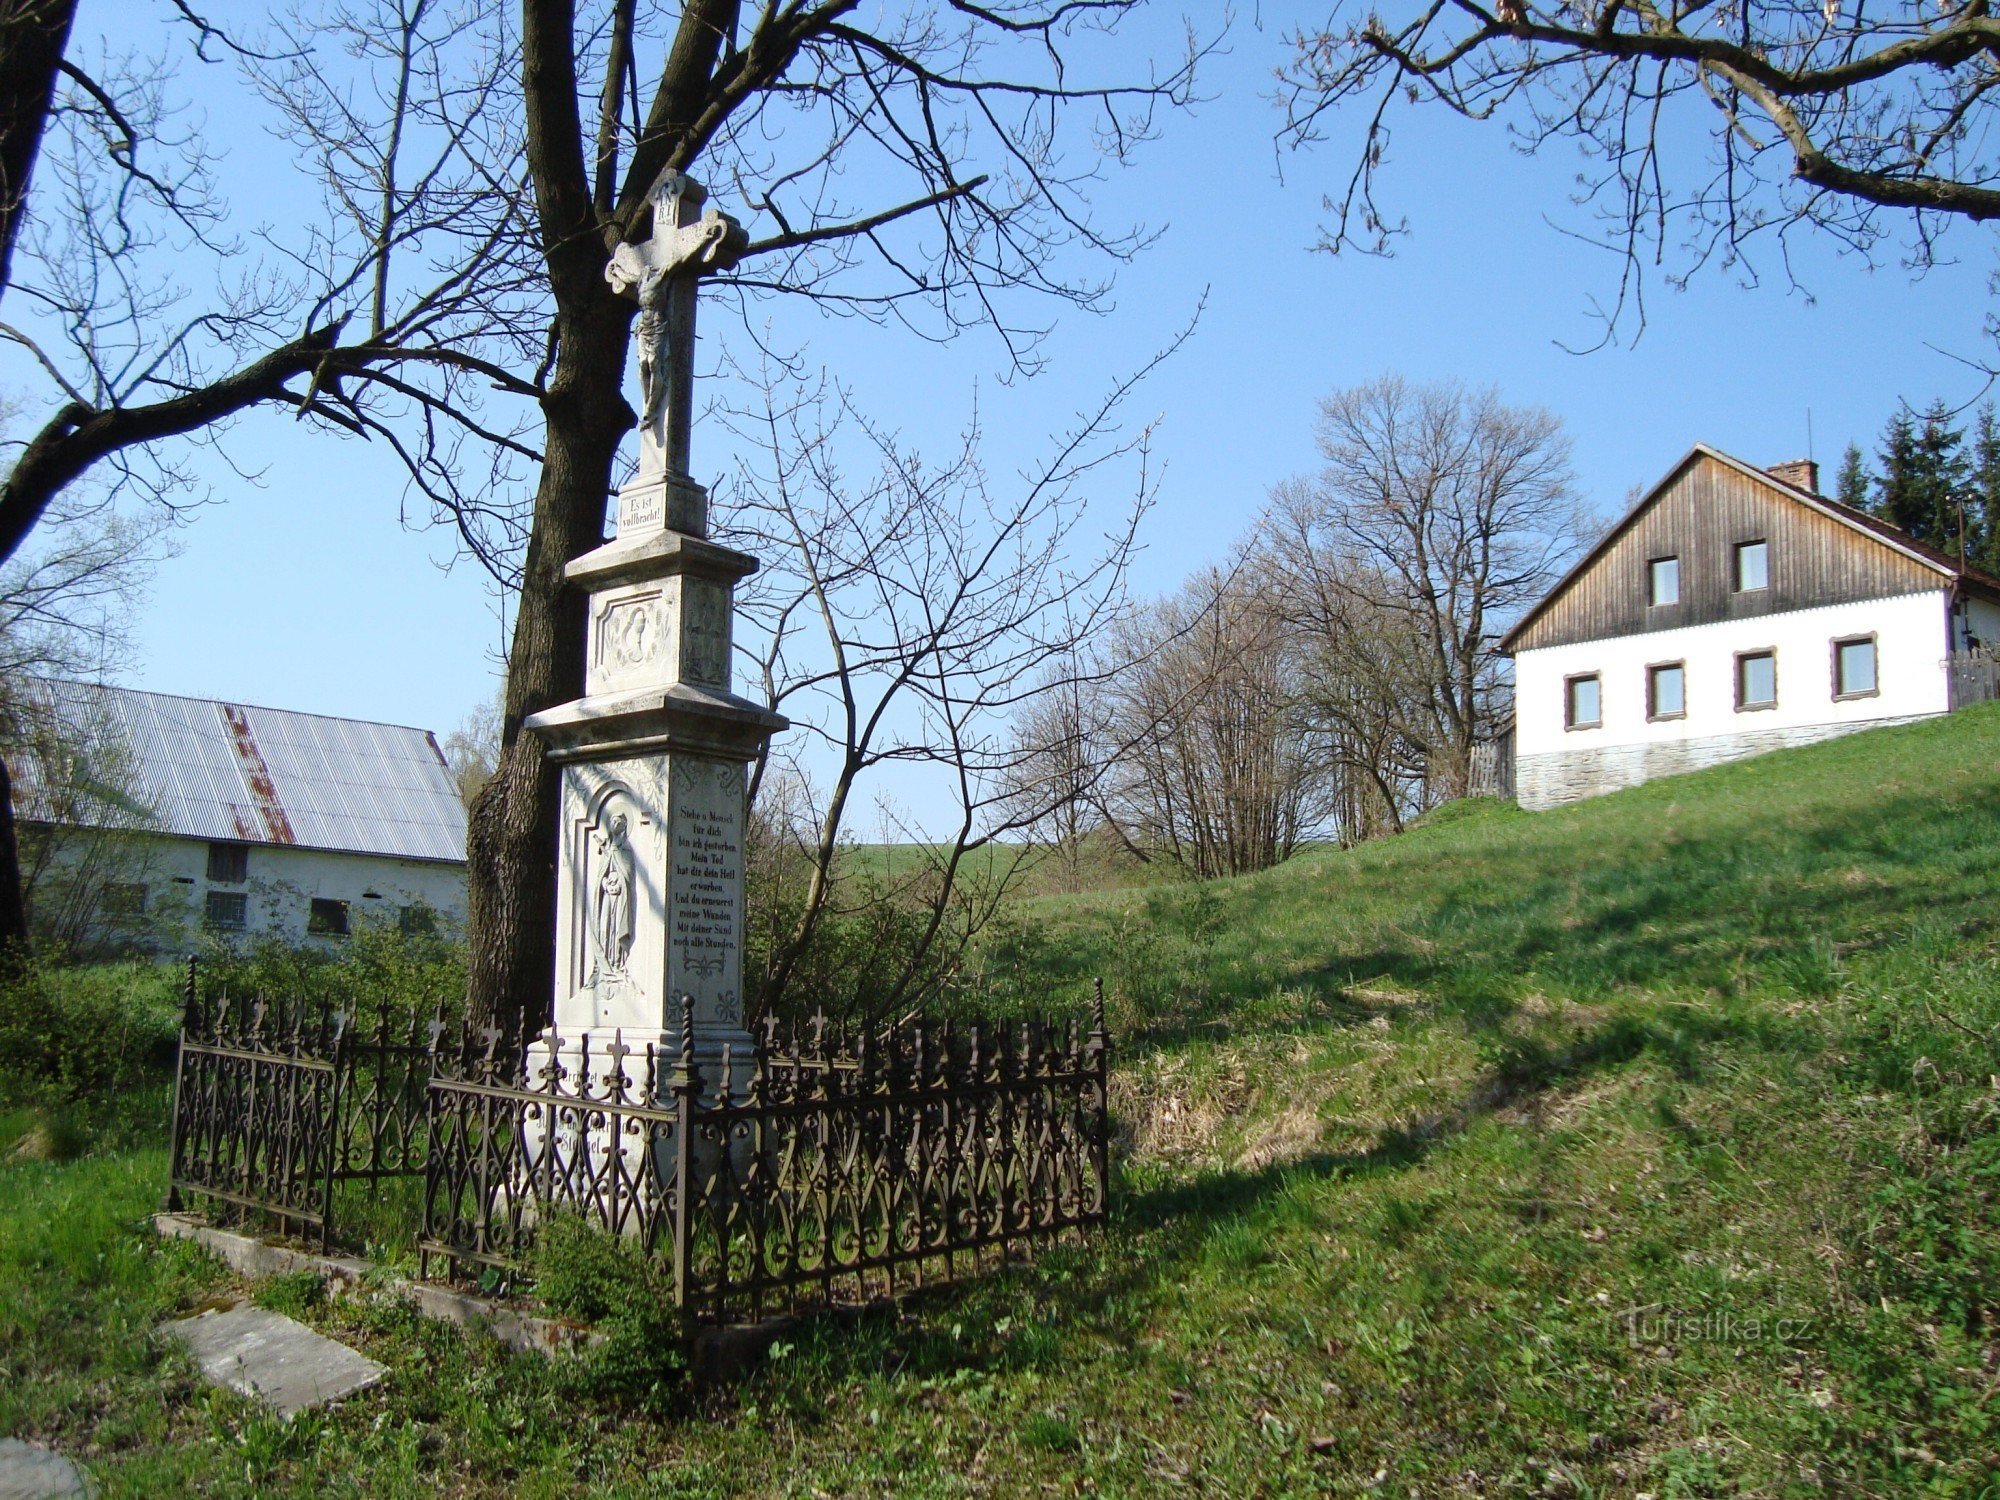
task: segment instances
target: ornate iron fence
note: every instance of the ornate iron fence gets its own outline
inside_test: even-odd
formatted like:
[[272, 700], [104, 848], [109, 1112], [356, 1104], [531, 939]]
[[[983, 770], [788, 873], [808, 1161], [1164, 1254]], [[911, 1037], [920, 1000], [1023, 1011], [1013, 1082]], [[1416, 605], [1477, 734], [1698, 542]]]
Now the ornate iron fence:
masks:
[[422, 1249], [425, 1266], [530, 1274], [536, 1227], [553, 1214], [576, 1214], [671, 1260], [676, 1303], [692, 1321], [725, 1322], [947, 1278], [1024, 1244], [1101, 1223], [1106, 1215], [1108, 1038], [1099, 987], [1090, 1030], [1033, 1023], [1014, 1026], [923, 1024], [848, 1033], [818, 1020], [796, 1033], [768, 1023], [750, 1055], [699, 1055], [685, 1001], [680, 1038], [600, 1046], [548, 1036], [518, 1060], [493, 1033], [462, 1033], [437, 1047], [430, 1086], [429, 1156]]
[[217, 995], [201, 1000], [195, 960], [189, 959], [175, 1087], [168, 1207], [182, 1209], [190, 1198], [202, 1198], [234, 1215], [262, 1212], [282, 1230], [327, 1245], [340, 1238], [335, 1209], [336, 1184], [422, 1176], [428, 1157], [426, 1095], [431, 1053], [442, 1023], [393, 1023], [385, 1013], [373, 1028], [357, 1029], [350, 1015], [330, 1007]]

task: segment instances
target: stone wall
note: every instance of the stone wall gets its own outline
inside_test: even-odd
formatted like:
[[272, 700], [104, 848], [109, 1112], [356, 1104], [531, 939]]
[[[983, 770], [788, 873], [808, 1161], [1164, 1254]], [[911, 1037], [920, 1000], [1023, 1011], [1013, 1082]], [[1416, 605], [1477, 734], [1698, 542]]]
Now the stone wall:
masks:
[[1560, 752], [1520, 755], [1515, 768], [1518, 802], [1525, 810], [1544, 810], [1649, 781], [1767, 752], [1814, 743], [1858, 730], [1914, 721], [1925, 714], [1868, 721], [1800, 726], [1690, 739], [1576, 749]]

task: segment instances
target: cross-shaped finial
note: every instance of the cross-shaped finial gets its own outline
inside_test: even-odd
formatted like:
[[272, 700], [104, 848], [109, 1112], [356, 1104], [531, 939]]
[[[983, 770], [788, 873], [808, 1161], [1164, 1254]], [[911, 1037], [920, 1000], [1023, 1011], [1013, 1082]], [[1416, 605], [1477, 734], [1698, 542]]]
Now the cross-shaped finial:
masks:
[[712, 207], [703, 210], [706, 191], [688, 175], [670, 168], [662, 173], [647, 196], [652, 206], [651, 234], [645, 241], [618, 245], [604, 273], [614, 292], [635, 298], [641, 310], [634, 336], [638, 346], [642, 394], [640, 478], [663, 473], [686, 476], [689, 469], [696, 296], [699, 277], [728, 270], [736, 264], [749, 240], [738, 221]]

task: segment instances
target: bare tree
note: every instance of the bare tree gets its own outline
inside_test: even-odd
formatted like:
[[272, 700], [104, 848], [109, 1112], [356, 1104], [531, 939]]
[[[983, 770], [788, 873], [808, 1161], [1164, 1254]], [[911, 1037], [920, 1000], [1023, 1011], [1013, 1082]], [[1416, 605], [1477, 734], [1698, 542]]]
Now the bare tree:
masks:
[[[1100, 173], [1153, 133], [1155, 111], [1187, 102], [1201, 45], [1194, 38], [1162, 69], [1112, 39], [1140, 0], [1014, 0], [987, 6], [947, 0], [864, 14], [858, 0], [782, 0], [748, 9], [737, 0], [688, 0], [664, 37], [649, 36], [634, 0], [614, 0], [587, 18], [571, 0], [522, 0], [522, 81], [536, 225], [553, 303], [543, 451], [511, 647], [501, 766], [474, 810], [469, 887], [472, 1006], [509, 1024], [547, 991], [551, 969], [556, 787], [521, 719], [581, 693], [582, 604], [562, 587], [564, 564], [601, 542], [615, 456], [634, 419], [621, 391], [634, 305], [610, 292], [602, 273], [615, 247], [647, 232], [647, 193], [663, 168], [687, 169], [755, 219], [757, 237], [724, 289], [747, 305], [768, 297], [803, 296], [824, 309], [901, 322], [932, 338], [974, 325], [992, 329], [1015, 368], [1032, 369], [1040, 331], [1015, 293], [1052, 305], [1099, 306], [1106, 270], [1144, 243], [1143, 231], [1095, 225], [1089, 198]], [[1109, 82], [1089, 76], [1108, 63], [1120, 72]]]
[[1712, 260], [1738, 264], [1757, 235], [1775, 234], [1789, 269], [1788, 237], [1804, 228], [1871, 255], [1886, 243], [1904, 246], [1919, 266], [1935, 259], [1938, 234], [1954, 220], [2000, 218], [2000, 160], [1992, 127], [2000, 65], [2000, 24], [1985, 6], [1904, 0], [1873, 6], [1836, 0], [1771, 0], [1663, 6], [1652, 0], [1421, 0], [1397, 14], [1336, 0], [1324, 24], [1295, 31], [1286, 77], [1288, 138], [1299, 145], [1326, 137], [1341, 106], [1354, 101], [1362, 120], [1354, 168], [1343, 189], [1329, 196], [1325, 247], [1380, 251], [1403, 226], [1382, 212], [1375, 195], [1399, 107], [1435, 104], [1475, 120], [1504, 119], [1527, 150], [1570, 139], [1586, 157], [1579, 196], [1596, 218], [1590, 231], [1620, 252], [1625, 268], [1611, 321], [1641, 293], [1645, 261], [1684, 251], [1691, 271]]
[[614, 466], [634, 417], [621, 392], [634, 310], [603, 278], [612, 250], [649, 232], [649, 190], [663, 168], [693, 170], [754, 223], [759, 238], [720, 293], [747, 311], [773, 296], [910, 326], [922, 337], [991, 328], [1011, 369], [1032, 371], [1049, 308], [1101, 306], [1111, 268], [1146, 242], [1144, 226], [1099, 227], [1089, 205], [1095, 181], [1153, 133], [1155, 110], [1186, 103], [1202, 45], [1193, 38], [1160, 68], [1113, 35], [1141, 0], [1016, 0], [978, 7], [946, 0], [865, 16], [858, 0], [691, 0], [674, 14], [622, 0], [366, 0], [351, 7], [308, 5], [262, 36], [229, 35], [177, 4], [203, 65], [238, 70], [323, 184], [324, 212], [307, 221], [233, 233], [213, 159], [176, 109], [164, 63], [82, 55], [69, 37], [22, 244], [36, 274], [9, 287], [0, 335], [25, 348], [47, 380], [47, 416], [0, 483], [0, 558], [15, 548], [66, 485], [99, 467], [165, 501], [192, 478], [176, 439], [208, 441], [233, 417], [259, 404], [291, 409], [312, 425], [384, 443], [404, 462], [415, 495], [510, 587], [517, 587], [500, 760], [470, 824], [471, 1002], [502, 1022], [541, 1005], [551, 967], [555, 785], [521, 719], [581, 692], [582, 603], [563, 589], [564, 564], [601, 542]]
[[1064, 890], [1075, 892], [1085, 888], [1085, 866], [1111, 833], [1101, 800], [1105, 781], [1120, 752], [1104, 670], [1092, 658], [1067, 658], [1051, 664], [1045, 673], [1042, 691], [1016, 715], [1013, 730], [1014, 760], [1009, 801], [1016, 814], [1021, 838], [1055, 867]]
[[1109, 650], [1120, 669], [1104, 682], [1118, 751], [1103, 785], [1103, 803], [1123, 844], [1140, 859], [1163, 858], [1200, 878], [1247, 873], [1277, 865], [1321, 827], [1330, 810], [1331, 780], [1308, 744], [1305, 722], [1294, 712], [1300, 688], [1283, 623], [1249, 572], [1207, 569], [1176, 594], [1122, 621]]
[[0, 297], [10, 280], [14, 245], [27, 202], [33, 170], [47, 124], [75, 10], [75, 0], [0, 0]]
[[[787, 784], [808, 790], [807, 880], [789, 931], [771, 946], [762, 988], [765, 1007], [782, 998], [837, 895], [836, 862], [857, 802], [871, 784], [919, 779], [952, 810], [950, 826], [916, 842], [925, 861], [896, 894], [921, 906], [921, 924], [867, 1003], [875, 1016], [908, 1009], [984, 923], [1015, 871], [1011, 854], [967, 880], [972, 855], [986, 867], [1003, 840], [1040, 816], [1044, 804], [1021, 795], [1021, 745], [1006, 732], [1011, 718], [1062, 688], [1083, 647], [1118, 615], [1139, 523], [1152, 501], [1148, 429], [1124, 434], [1117, 418], [1143, 372], [1116, 385], [1010, 487], [995, 486], [984, 468], [976, 419], [944, 462], [926, 463], [824, 383], [805, 390], [764, 376], [762, 409], [731, 419], [762, 451], [733, 486], [730, 539], [766, 562], [746, 588], [741, 611], [758, 680], [743, 691], [791, 717], [800, 739], [785, 756]], [[1116, 522], [1093, 539], [1085, 526], [1103, 523], [1091, 492], [1119, 467], [1133, 469], [1131, 497]], [[862, 468], [847, 472], [848, 453], [860, 454]], [[768, 773], [759, 766], [752, 797]]]
[[1569, 445], [1558, 418], [1541, 409], [1507, 407], [1493, 391], [1473, 392], [1452, 383], [1414, 386], [1395, 375], [1333, 394], [1321, 403], [1316, 438], [1324, 466], [1316, 477], [1283, 487], [1266, 525], [1266, 553], [1289, 619], [1329, 643], [1320, 660], [1332, 673], [1324, 709], [1333, 712], [1349, 692], [1388, 716], [1383, 724], [1342, 716], [1334, 724], [1365, 746], [1385, 730], [1406, 746], [1424, 782], [1419, 805], [1465, 795], [1474, 744], [1492, 720], [1501, 682], [1497, 644], [1507, 625], [1554, 582], [1588, 533], [1569, 469]]
[[454, 787], [468, 811], [496, 767], [499, 759], [501, 706], [497, 699], [476, 706], [445, 739], [441, 747]]
[[[71, 692], [50, 679], [99, 679], [123, 666], [130, 652], [130, 625], [155, 563], [167, 551], [159, 518], [128, 518], [104, 499], [72, 494], [57, 502], [59, 524], [48, 529], [45, 541], [0, 566], [0, 790], [10, 812], [4, 826], [12, 878], [0, 882], [0, 899], [16, 905], [3, 915], [9, 941], [24, 941], [32, 930], [70, 948], [93, 926], [105, 888], [127, 869], [135, 855], [132, 845], [106, 832], [142, 826], [147, 814], [127, 795], [129, 750], [108, 732], [90, 692]], [[8, 762], [23, 767], [39, 827], [26, 837], [17, 834], [11, 814], [15, 786]]]
[[[175, 69], [111, 36], [79, 37], [64, 5], [13, 5], [0, 18], [0, 48], [52, 70], [39, 116], [31, 80], [10, 71], [0, 98], [0, 155], [12, 160], [11, 265], [0, 337], [23, 351], [40, 384], [26, 395], [41, 411], [0, 479], [0, 563], [14, 556], [80, 480], [108, 485], [121, 501], [176, 507], [192, 484], [188, 443], [214, 444], [232, 419], [260, 405], [291, 410], [311, 429], [384, 441], [402, 461], [431, 518], [453, 524], [503, 581], [520, 542], [512, 484], [536, 452], [523, 440], [540, 394], [543, 339], [539, 261], [521, 213], [517, 55], [498, 0], [375, 0], [293, 13], [262, 47], [245, 45], [182, 4], [172, 12], [207, 78], [227, 85], [233, 120], [260, 123], [289, 141], [323, 192], [319, 214], [285, 214], [254, 230], [236, 226], [214, 156], [177, 98]], [[0, 828], [0, 867], [13, 840]]]

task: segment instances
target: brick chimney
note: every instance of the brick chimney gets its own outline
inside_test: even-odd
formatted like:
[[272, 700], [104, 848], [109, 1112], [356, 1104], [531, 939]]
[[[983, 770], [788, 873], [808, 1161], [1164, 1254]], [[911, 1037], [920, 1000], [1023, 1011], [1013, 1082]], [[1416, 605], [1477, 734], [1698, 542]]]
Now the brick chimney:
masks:
[[1801, 459], [1766, 466], [1766, 472], [1781, 482], [1814, 495], [1819, 495], [1818, 464], [1810, 459]]

